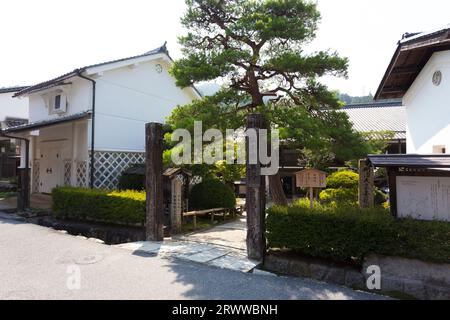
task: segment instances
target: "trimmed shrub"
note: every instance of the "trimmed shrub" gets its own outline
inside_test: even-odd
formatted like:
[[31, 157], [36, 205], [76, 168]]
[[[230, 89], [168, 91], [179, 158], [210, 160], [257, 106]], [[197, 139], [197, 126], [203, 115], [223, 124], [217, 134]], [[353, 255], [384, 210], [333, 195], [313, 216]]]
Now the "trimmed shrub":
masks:
[[327, 177], [327, 188], [321, 192], [319, 196], [321, 201], [327, 204], [333, 204], [343, 206], [355, 205], [358, 200], [358, 193], [359, 175], [351, 171], [345, 170], [343, 171], [335, 172]]
[[129, 191], [117, 191], [95, 190], [81, 188], [63, 187], [59, 187], [52, 190], [53, 209], [53, 213], [56, 217], [70, 219], [85, 221], [108, 222], [109, 223], [129, 225], [130, 224], [143, 224], [145, 221], [145, 209], [146, 197], [145, 192]]
[[357, 189], [358, 188], [359, 180], [359, 175], [356, 173], [352, 171], [346, 170], [341, 171], [335, 172], [328, 176], [326, 180], [327, 180], [327, 187], [330, 188], [353, 188]]
[[[320, 199], [323, 203], [343, 206], [356, 205], [358, 201], [359, 174], [347, 170], [336, 172], [327, 177], [327, 189], [323, 190], [319, 195]], [[380, 207], [387, 200], [387, 196], [382, 191], [375, 187], [374, 192], [374, 203]]]
[[325, 203], [335, 203], [341, 205], [352, 205], [357, 203], [358, 199], [358, 190], [345, 188], [331, 188], [323, 190], [320, 194], [320, 200]]
[[131, 174], [123, 173], [119, 178], [118, 189], [121, 190], [135, 190], [140, 191], [145, 189], [145, 187], [144, 183], [145, 179], [144, 175], [136, 174]]
[[310, 209], [298, 205], [290, 207], [275, 206], [268, 209], [267, 228], [267, 236], [269, 247], [274, 248], [287, 248], [314, 257], [330, 259], [336, 261], [361, 264], [364, 257], [371, 253], [409, 258], [414, 258], [429, 261], [450, 263], [450, 223], [434, 221], [423, 221], [408, 219], [396, 219], [383, 209], [370, 209], [362, 210], [355, 207], [351, 208], [325, 207]]
[[189, 203], [193, 210], [202, 210], [216, 208], [233, 208], [236, 204], [236, 199], [235, 195], [233, 191], [230, 187], [219, 180], [215, 179], [208, 179], [194, 186], [191, 191], [189, 195]]

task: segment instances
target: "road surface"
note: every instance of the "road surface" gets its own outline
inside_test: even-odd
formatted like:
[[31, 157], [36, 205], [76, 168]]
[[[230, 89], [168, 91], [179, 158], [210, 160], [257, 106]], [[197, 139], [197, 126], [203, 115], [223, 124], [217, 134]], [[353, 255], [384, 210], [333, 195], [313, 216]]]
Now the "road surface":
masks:
[[157, 257], [134, 255], [129, 251], [73, 236], [35, 225], [23, 223], [8, 218], [0, 213], [0, 299], [208, 299], [378, 299], [382, 297], [337, 286], [304, 279], [251, 274], [217, 268], [180, 260]]

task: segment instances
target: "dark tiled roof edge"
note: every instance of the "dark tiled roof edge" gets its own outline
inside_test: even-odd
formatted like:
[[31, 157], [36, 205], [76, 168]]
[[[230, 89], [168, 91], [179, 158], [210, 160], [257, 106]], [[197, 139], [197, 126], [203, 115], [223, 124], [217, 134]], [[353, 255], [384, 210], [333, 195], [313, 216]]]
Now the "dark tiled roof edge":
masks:
[[84, 111], [79, 113], [58, 117], [60, 118], [42, 120], [38, 121], [7, 128], [2, 130], [2, 133], [14, 133], [19, 132], [36, 130], [42, 127], [44, 127], [64, 123], [70, 121], [82, 119], [91, 116], [92, 112], [90, 111]]
[[402, 106], [402, 102], [400, 101], [394, 101], [392, 102], [374, 102], [368, 103], [352, 104], [346, 105], [342, 108], [344, 109], [348, 109], [365, 108], [372, 108], [391, 107], [400, 107]]
[[1, 88], [0, 86], [0, 94], [5, 93], [11, 93], [18, 92], [27, 88], [29, 87], [27, 86], [15, 86], [13, 87], [7, 87]]

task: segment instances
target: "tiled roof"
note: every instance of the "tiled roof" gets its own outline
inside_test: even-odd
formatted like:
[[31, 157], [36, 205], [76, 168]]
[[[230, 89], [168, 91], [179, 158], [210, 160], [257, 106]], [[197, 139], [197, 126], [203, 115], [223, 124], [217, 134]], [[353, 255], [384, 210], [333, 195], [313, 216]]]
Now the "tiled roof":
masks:
[[0, 94], [7, 93], [12, 93], [20, 91], [28, 87], [26, 86], [15, 86], [13, 87], [0, 87]]
[[355, 130], [359, 132], [368, 132], [391, 131], [395, 133], [394, 139], [406, 139], [406, 112], [405, 107], [401, 105], [401, 102], [388, 102], [376, 103], [348, 105], [341, 109], [349, 115], [349, 119], [353, 124]]
[[443, 27], [426, 32], [418, 33], [408, 33], [403, 35], [392, 58], [377, 90], [374, 96], [375, 100], [386, 99], [393, 99], [402, 98], [410, 88], [421, 71], [435, 52], [450, 50], [450, 24]]
[[85, 111], [70, 115], [62, 116], [54, 119], [38, 121], [7, 128], [2, 130], [3, 133], [17, 133], [29, 131], [37, 130], [41, 128], [50, 126], [64, 123], [76, 120], [79, 120], [91, 117], [91, 111]]
[[395, 155], [391, 154], [387, 155], [383, 154], [384, 155], [369, 155], [368, 157], [370, 162], [376, 167], [404, 167], [427, 168], [450, 168], [450, 155], [441, 154], [421, 155], [413, 154], [399, 155]]

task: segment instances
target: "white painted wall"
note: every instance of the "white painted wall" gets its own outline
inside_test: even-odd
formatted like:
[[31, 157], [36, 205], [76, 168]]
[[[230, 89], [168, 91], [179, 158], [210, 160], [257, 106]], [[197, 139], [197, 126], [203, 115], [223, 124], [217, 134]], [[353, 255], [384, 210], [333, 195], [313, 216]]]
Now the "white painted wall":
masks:
[[4, 93], [0, 94], [0, 121], [4, 121], [8, 117], [28, 119], [28, 98], [16, 99], [18, 98], [13, 98], [14, 92], [10, 93]]
[[[433, 152], [433, 146], [440, 145], [446, 146], [446, 152], [450, 154], [450, 51], [435, 52], [407, 92], [403, 99], [403, 103], [406, 107], [407, 119], [407, 153], [429, 154]], [[442, 74], [442, 80], [440, 86], [435, 86], [432, 82], [432, 76], [436, 70], [440, 70]]]
[[[168, 73], [170, 62], [165, 55], [160, 55], [155, 59], [150, 59], [133, 61], [127, 65], [119, 65], [119, 68], [112, 69], [105, 66], [88, 71], [88, 76], [96, 81], [95, 150], [102, 151], [145, 152], [145, 124], [149, 122], [165, 122], [166, 118], [176, 106], [186, 104], [199, 96], [191, 88], [181, 89], [176, 86], [174, 78]], [[57, 118], [63, 115], [68, 115], [90, 110], [92, 106], [92, 83], [79, 77], [75, 77], [66, 81], [73, 84], [67, 86], [57, 87], [30, 95], [30, 122]], [[67, 90], [68, 105], [67, 112], [63, 114], [50, 114], [43, 95], [52, 93], [60, 89]], [[91, 121], [88, 121], [88, 148], [90, 148], [90, 131]], [[162, 65], [163, 69], [161, 73], [157, 72], [156, 64]]]
[[43, 95], [52, 93], [59, 89], [67, 90], [67, 98], [68, 104], [67, 111], [64, 115], [73, 114], [89, 110], [91, 109], [92, 99], [92, 87], [91, 82], [77, 77], [75, 77], [66, 81], [72, 83], [71, 85], [60, 87], [55, 87], [45, 91], [34, 93], [29, 96], [29, 108], [30, 122], [40, 121], [47, 119], [54, 119], [61, 116], [57, 114], [49, 114], [49, 110], [45, 102]]
[[[169, 64], [161, 59], [158, 59], [116, 69], [105, 72], [97, 78], [97, 89], [95, 145], [96, 150], [106, 151], [145, 152], [145, 124], [149, 122], [165, 122], [166, 118], [177, 105], [187, 104], [195, 98], [192, 89], [181, 89], [176, 86], [174, 78], [168, 73]], [[161, 73], [156, 72], [156, 64], [162, 65], [163, 69]]]

